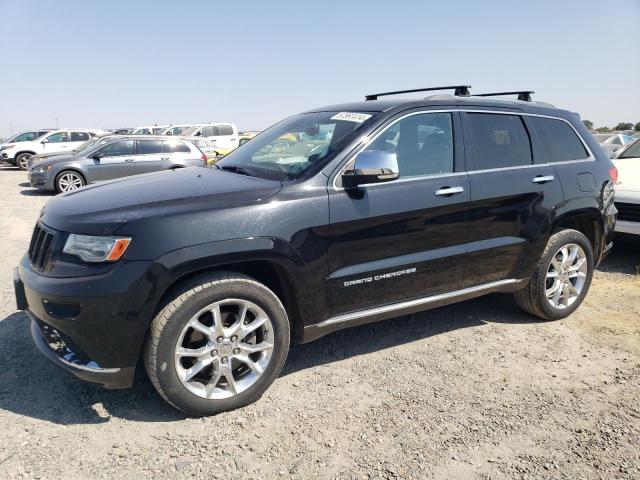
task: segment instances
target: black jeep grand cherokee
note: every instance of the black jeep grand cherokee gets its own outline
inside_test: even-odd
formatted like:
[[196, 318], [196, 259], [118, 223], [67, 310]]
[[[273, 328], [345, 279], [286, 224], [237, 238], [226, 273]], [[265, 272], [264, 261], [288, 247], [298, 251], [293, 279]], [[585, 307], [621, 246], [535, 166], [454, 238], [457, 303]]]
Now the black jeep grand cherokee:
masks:
[[34, 341], [47, 357], [79, 377], [114, 389], [132, 386], [136, 364], [142, 358], [153, 384], [168, 402], [191, 415], [206, 415], [248, 404], [258, 399], [281, 371], [291, 341], [307, 342], [335, 330], [465, 300], [492, 292], [512, 292], [519, 305], [533, 315], [550, 320], [565, 318], [579, 306], [588, 291], [594, 268], [609, 250], [616, 215], [612, 186], [617, 171], [576, 114], [532, 101], [526, 91], [515, 102], [470, 95], [463, 85], [452, 95], [439, 95], [420, 100], [379, 101], [373, 94], [364, 102], [325, 107], [285, 119], [228, 155], [213, 169], [185, 169], [124, 179], [89, 187], [52, 199], [42, 212], [26, 255], [16, 271], [15, 284], [18, 307], [29, 312]]

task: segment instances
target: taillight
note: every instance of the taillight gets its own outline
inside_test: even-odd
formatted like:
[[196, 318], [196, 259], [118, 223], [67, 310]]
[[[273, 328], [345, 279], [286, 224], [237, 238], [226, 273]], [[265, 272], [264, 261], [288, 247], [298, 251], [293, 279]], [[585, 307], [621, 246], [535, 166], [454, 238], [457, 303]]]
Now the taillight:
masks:
[[208, 159], [206, 155], [207, 154], [202, 153], [201, 159], [205, 165], [208, 163]]
[[616, 167], [614, 167], [616, 166], [612, 167], [608, 170], [610, 178], [613, 183], [617, 183], [618, 177], [618, 171]]

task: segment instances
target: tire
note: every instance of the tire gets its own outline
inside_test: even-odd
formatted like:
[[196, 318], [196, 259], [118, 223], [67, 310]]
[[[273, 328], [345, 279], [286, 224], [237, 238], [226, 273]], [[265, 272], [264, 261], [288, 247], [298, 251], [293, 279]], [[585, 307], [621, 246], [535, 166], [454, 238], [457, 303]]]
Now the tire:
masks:
[[33, 155], [34, 154], [28, 152], [24, 152], [16, 156], [15, 161], [15, 165], [21, 170], [27, 170], [28, 168], [28, 161]]
[[[557, 320], [565, 318], [575, 311], [583, 301], [589, 289], [594, 269], [594, 256], [591, 244], [585, 235], [578, 231], [570, 229], [556, 231], [549, 239], [537, 267], [528, 284], [524, 289], [514, 293], [515, 301], [522, 309], [531, 314], [546, 320]], [[576, 252], [576, 259], [571, 262], [571, 255]], [[561, 261], [565, 258], [565, 253], [570, 254], [565, 262]], [[567, 280], [574, 288], [568, 285]]]
[[57, 193], [64, 193], [74, 191], [81, 187], [86, 185], [86, 181], [84, 177], [80, 173], [73, 170], [64, 170], [57, 175], [54, 184], [55, 189]]
[[[243, 274], [232, 272], [215, 272], [199, 275], [173, 293], [171, 301], [152, 320], [144, 353], [145, 368], [152, 383], [163, 398], [174, 407], [192, 416], [206, 416], [248, 405], [258, 400], [279, 374], [285, 362], [290, 343], [290, 327], [286, 311], [277, 296], [264, 285]], [[234, 340], [233, 329], [239, 325], [241, 329]], [[260, 324], [252, 333], [242, 334]], [[254, 363], [251, 367], [242, 358]], [[222, 325], [224, 330], [216, 329], [216, 325]], [[188, 354], [197, 350], [199, 355]], [[245, 353], [252, 349], [254, 353]]]

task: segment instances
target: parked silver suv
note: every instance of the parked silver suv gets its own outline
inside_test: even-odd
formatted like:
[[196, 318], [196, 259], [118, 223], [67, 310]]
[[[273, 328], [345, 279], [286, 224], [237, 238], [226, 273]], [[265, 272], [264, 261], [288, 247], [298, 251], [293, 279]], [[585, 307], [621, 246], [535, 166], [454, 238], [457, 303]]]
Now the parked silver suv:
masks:
[[207, 156], [191, 142], [181, 139], [172, 139], [165, 136], [136, 135], [109, 137], [107, 142], [102, 141], [88, 144], [86, 148], [67, 155], [56, 155], [31, 164], [28, 173], [30, 182], [33, 187], [60, 192], [67, 192], [75, 190], [89, 183], [156, 171], [196, 166], [207, 166]]

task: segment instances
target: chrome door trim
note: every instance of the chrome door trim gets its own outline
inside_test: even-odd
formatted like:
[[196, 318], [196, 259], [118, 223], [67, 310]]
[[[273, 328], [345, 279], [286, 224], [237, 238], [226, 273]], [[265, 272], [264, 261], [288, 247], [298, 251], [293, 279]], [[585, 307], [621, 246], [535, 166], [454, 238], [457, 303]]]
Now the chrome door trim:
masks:
[[411, 300], [405, 301], [383, 306], [366, 309], [331, 317], [316, 326], [320, 328], [330, 325], [348, 322], [363, 318], [419, 306], [426, 305], [443, 300], [451, 299], [486, 290], [491, 290], [497, 287], [523, 282], [522, 279], [506, 279], [466, 288], [454, 291]]
[[533, 178], [532, 181], [534, 183], [542, 183], [554, 181], [555, 177], [552, 175], [548, 175], [546, 176], [538, 176]]

